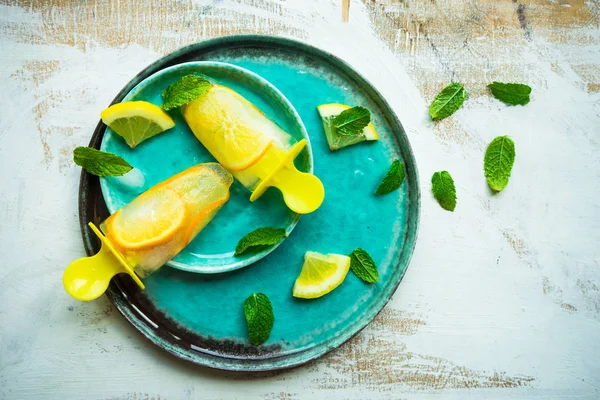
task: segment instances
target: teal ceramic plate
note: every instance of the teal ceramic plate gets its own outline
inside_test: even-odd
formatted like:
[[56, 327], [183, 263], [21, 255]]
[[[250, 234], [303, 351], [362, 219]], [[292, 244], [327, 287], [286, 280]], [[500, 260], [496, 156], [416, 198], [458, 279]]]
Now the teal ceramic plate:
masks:
[[[234, 257], [234, 250], [239, 240], [248, 233], [260, 227], [269, 226], [285, 228], [289, 236], [299, 219], [299, 215], [289, 210], [284, 203], [281, 193], [273, 187], [252, 204], [249, 200], [250, 193], [238, 181], [232, 185], [230, 198], [210, 224], [187, 247], [167, 264], [172, 267], [196, 273], [218, 273], [230, 271], [252, 264], [273, 251], [275, 246], [257, 253]], [[143, 100], [158, 105], [162, 104], [162, 92], [172, 83], [189, 74], [204, 74], [212, 81], [234, 89], [248, 99], [297, 140], [307, 139], [307, 146], [296, 159], [297, 169], [307, 172], [313, 172], [312, 156], [309, 138], [301, 119], [295, 109], [280, 91], [264, 79], [252, 72], [238, 66], [217, 62], [200, 61], [180, 64], [160, 70], [138, 84], [124, 97], [123, 101]], [[178, 110], [170, 113], [176, 124], [174, 128], [147, 140], [132, 150], [123, 139], [107, 128], [102, 140], [101, 149], [121, 156], [138, 169], [144, 176], [144, 186], [136, 188], [123, 185], [120, 180], [112, 177], [100, 179], [102, 191], [108, 210], [112, 213], [127, 204], [142, 192], [160, 182], [198, 163], [216, 161], [194, 136]]]
[[[201, 42], [182, 49], [152, 64], [132, 80], [113, 101], [118, 102], [143, 80], [166, 68], [189, 61], [221, 61], [245, 68], [268, 80], [290, 100], [303, 121], [311, 139], [315, 173], [324, 183], [326, 195], [323, 205], [316, 212], [301, 217], [291, 236], [268, 256], [246, 268], [220, 274], [196, 274], [172, 268], [163, 268], [145, 280], [146, 290], [140, 291], [127, 275], [120, 275], [113, 279], [107, 293], [119, 311], [148, 339], [174, 355], [201, 365], [220, 369], [250, 371], [281, 369], [309, 361], [339, 346], [365, 327], [385, 305], [398, 286], [406, 270], [415, 245], [419, 216], [419, 186], [415, 161], [404, 130], [385, 100], [367, 81], [337, 57], [302, 43], [286, 39], [261, 36], [229, 36]], [[357, 246], [367, 250], [378, 265], [380, 278], [377, 284], [365, 284], [350, 272], [339, 287], [324, 297], [313, 300], [294, 299], [291, 294], [292, 286], [301, 269], [304, 253], [309, 250], [325, 253], [349, 254]], [[363, 143], [334, 152], [329, 151], [316, 106], [325, 103], [343, 103], [368, 107], [380, 138], [379, 142]], [[275, 322], [270, 338], [264, 345], [256, 347], [249, 343], [243, 311], [243, 301], [254, 292], [263, 292], [272, 300]], [[97, 241], [86, 225], [89, 220], [98, 223], [108, 215], [98, 179], [82, 172], [80, 191], [80, 218], [86, 251], [91, 254], [99, 250]], [[372, 195], [394, 159], [401, 159], [405, 164], [406, 178], [400, 189], [388, 195], [379, 197]], [[105, 125], [99, 124], [89, 145], [99, 148], [105, 131]], [[216, 236], [226, 220], [213, 220], [210, 232]], [[170, 160], [179, 156], [161, 153], [160, 157]]]

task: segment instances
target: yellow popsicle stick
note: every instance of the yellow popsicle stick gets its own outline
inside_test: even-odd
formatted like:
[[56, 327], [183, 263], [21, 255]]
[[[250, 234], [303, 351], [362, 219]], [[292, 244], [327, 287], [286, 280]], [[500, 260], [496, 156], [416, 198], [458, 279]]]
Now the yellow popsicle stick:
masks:
[[270, 187], [273, 186], [278, 188], [282, 192], [286, 205], [293, 211], [300, 214], [306, 214], [315, 211], [322, 203], [324, 199], [324, 188], [322, 182], [314, 175], [298, 171], [294, 164], [294, 160], [306, 145], [306, 140], [304, 139], [294, 145], [283, 160], [257, 185], [250, 198], [251, 203], [256, 200]]
[[100, 251], [94, 256], [81, 258], [74, 261], [66, 268], [63, 277], [63, 283], [66, 291], [73, 297], [78, 300], [86, 301], [93, 300], [101, 296], [106, 290], [113, 276], [120, 273], [126, 273], [131, 276], [141, 289], [146, 288], [139, 278], [135, 273], [132, 268], [122, 256], [109, 241], [91, 221], [88, 225], [99, 238], [102, 244]]

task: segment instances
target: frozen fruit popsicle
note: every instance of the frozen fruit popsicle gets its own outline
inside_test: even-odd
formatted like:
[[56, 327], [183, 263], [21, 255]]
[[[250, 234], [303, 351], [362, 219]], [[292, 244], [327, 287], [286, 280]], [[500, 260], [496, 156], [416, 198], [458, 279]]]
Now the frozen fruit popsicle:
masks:
[[102, 249], [97, 255], [77, 260], [67, 267], [63, 279], [67, 292], [77, 299], [84, 300], [91, 300], [98, 297], [105, 291], [112, 276], [122, 272], [128, 273], [143, 288], [142, 279], [154, 272], [182, 250], [207, 225], [229, 198], [229, 188], [233, 181], [232, 175], [217, 163], [207, 163], [194, 166], [154, 186], [117, 211], [100, 224], [101, 233], [91, 222], [90, 225], [103, 243]]
[[268, 187], [274, 186], [280, 189], [289, 208], [296, 212], [304, 214], [315, 210], [323, 203], [324, 191], [321, 181], [312, 174], [299, 172], [295, 167], [293, 161], [306, 145], [306, 140], [298, 142], [245, 98], [231, 89], [220, 85], [213, 85], [207, 92], [183, 107], [183, 116], [194, 134], [219, 162], [226, 168], [248, 189], [252, 192], [251, 201], [258, 199]]

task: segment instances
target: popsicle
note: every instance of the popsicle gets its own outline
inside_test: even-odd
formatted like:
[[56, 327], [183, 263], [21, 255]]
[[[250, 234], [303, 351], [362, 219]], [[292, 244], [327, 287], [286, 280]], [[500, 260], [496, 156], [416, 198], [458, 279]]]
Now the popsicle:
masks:
[[206, 163], [194, 166], [154, 186], [114, 213], [101, 223], [99, 231], [91, 222], [89, 225], [102, 242], [102, 249], [95, 256], [78, 259], [69, 265], [64, 272], [63, 281], [66, 291], [78, 300], [92, 300], [103, 294], [113, 276], [119, 273], [128, 273], [143, 290], [144, 286], [141, 280], [157, 270], [178, 253], [207, 225], [229, 198], [229, 190], [234, 178], [218, 163]]
[[231, 89], [220, 85], [213, 85], [209, 91], [183, 107], [183, 116], [194, 134], [219, 162], [232, 173], [234, 177], [252, 192], [250, 200], [255, 201], [271, 186], [277, 187], [282, 193], [286, 204], [293, 211], [303, 214], [315, 211], [322, 203], [324, 196], [324, 189], [320, 180], [314, 175], [298, 171], [294, 165], [294, 159], [306, 145], [306, 140], [297, 141], [244, 97]]

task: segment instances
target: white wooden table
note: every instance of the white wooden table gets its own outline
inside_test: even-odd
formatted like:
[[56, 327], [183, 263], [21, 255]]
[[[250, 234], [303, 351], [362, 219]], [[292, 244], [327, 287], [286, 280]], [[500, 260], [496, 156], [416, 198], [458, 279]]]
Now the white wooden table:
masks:
[[[341, 0], [256, 0], [38, 1], [0, 0], [0, 279], [0, 399], [199, 399], [500, 398], [600, 398], [600, 31], [599, 0], [351, 0], [349, 23], [342, 23]], [[417, 158], [423, 195], [419, 240], [410, 268], [392, 301], [367, 329], [341, 348], [306, 366], [283, 372], [256, 375], [213, 372], [176, 359], [145, 341], [105, 299], [83, 304], [68, 297], [61, 285], [62, 270], [70, 261], [84, 254], [77, 217], [78, 168], [70, 161], [73, 147], [87, 144], [101, 111], [127, 81], [146, 65], [179, 47], [209, 37], [234, 33], [263, 33], [301, 39], [339, 55], [370, 79], [390, 101], [407, 131]], [[499, 195], [491, 195], [482, 172], [483, 151], [494, 136], [507, 134], [515, 139], [517, 156], [509, 186]], [[453, 79], [464, 83], [471, 96], [459, 112], [438, 124], [428, 121], [426, 107], [438, 91]], [[484, 85], [494, 80], [528, 83], [534, 88], [530, 105], [508, 108], [490, 97]], [[457, 184], [458, 205], [454, 214], [441, 209], [430, 194], [431, 173], [444, 169], [451, 172]]]

